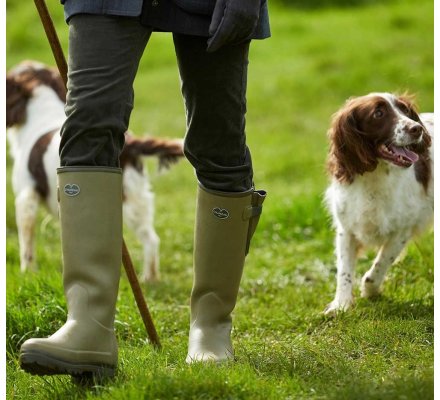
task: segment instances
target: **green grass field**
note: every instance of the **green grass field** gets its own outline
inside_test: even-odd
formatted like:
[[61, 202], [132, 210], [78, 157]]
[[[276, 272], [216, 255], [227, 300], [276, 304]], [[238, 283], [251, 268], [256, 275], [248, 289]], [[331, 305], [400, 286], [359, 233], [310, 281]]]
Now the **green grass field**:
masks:
[[[416, 93], [421, 110], [433, 111], [433, 5], [432, 1], [395, 0], [354, 7], [301, 9], [271, 4], [272, 39], [252, 44], [250, 59], [247, 124], [248, 142], [253, 154], [257, 187], [269, 191], [264, 213], [247, 262], [234, 318], [233, 338], [238, 361], [222, 366], [185, 365], [189, 315], [189, 296], [192, 280], [192, 242], [196, 185], [193, 170], [184, 160], [165, 174], [158, 175], [155, 160], [146, 160], [156, 195], [156, 227], [161, 239], [161, 282], [144, 288], [163, 346], [162, 351], [156, 351], [149, 345], [126, 278], [123, 273], [117, 307], [116, 326], [120, 347], [119, 373], [116, 380], [87, 390], [73, 385], [68, 377], [32, 377], [19, 370], [17, 358], [20, 344], [29, 337], [49, 335], [64, 322], [66, 315], [61, 280], [59, 223], [42, 211], [37, 229], [37, 256], [40, 269], [37, 273], [20, 274], [13, 199], [9, 181], [7, 189], [7, 394], [10, 399], [330, 399], [423, 400], [433, 398], [433, 234], [428, 232], [409, 246], [406, 257], [391, 269], [381, 298], [373, 302], [359, 299], [351, 312], [333, 319], [323, 317], [321, 313], [334, 294], [335, 280], [332, 231], [329, 217], [321, 201], [328, 180], [324, 168], [327, 149], [326, 132], [331, 116], [349, 96], [366, 94], [371, 91], [408, 91]], [[148, 133], [165, 137], [182, 137], [186, 131], [176, 63], [170, 34], [155, 34], [146, 50], [135, 85], [136, 101], [130, 127], [138, 134]], [[7, 27], [7, 67], [25, 59], [34, 59], [54, 63], [33, 5], [7, 0]], [[64, 47], [68, 32], [57, 0], [49, 0]], [[142, 250], [128, 231], [125, 236], [134, 260], [140, 267]], [[357, 271], [359, 279], [375, 256], [372, 251], [360, 260]], [[7, 160], [8, 178], [12, 160]]]

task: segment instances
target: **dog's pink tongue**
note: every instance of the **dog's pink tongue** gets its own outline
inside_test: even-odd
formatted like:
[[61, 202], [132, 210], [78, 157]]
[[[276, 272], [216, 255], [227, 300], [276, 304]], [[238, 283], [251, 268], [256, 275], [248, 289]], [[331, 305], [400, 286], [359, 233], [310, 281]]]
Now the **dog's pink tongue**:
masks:
[[413, 163], [417, 162], [419, 158], [418, 154], [417, 154], [414, 152], [404, 148], [405, 147], [399, 147], [391, 145], [390, 147], [394, 153], [401, 156], [409, 161]]

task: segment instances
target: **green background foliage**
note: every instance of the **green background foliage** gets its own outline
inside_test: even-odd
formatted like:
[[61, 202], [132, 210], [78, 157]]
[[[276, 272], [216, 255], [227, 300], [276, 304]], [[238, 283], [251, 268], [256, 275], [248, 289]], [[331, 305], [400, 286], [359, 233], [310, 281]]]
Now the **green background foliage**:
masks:
[[[122, 277], [117, 307], [116, 328], [120, 346], [119, 373], [115, 381], [87, 390], [73, 385], [67, 377], [38, 378], [27, 375], [19, 369], [17, 357], [20, 344], [29, 337], [50, 335], [65, 321], [66, 313], [61, 281], [61, 260], [58, 221], [41, 210], [36, 232], [39, 272], [20, 273], [13, 197], [9, 180], [12, 162], [8, 157], [7, 210], [7, 392], [10, 399], [65, 399], [69, 398], [137, 399], [428, 399], [433, 397], [433, 234], [429, 232], [411, 243], [404, 259], [392, 267], [381, 298], [373, 302], [358, 299], [353, 311], [332, 319], [321, 316], [335, 289], [332, 227], [322, 199], [328, 180], [325, 170], [327, 146], [326, 134], [330, 118], [348, 97], [375, 91], [415, 92], [421, 111], [433, 110], [433, 1], [404, 1], [344, 0], [324, 1], [281, 0], [270, 3], [272, 39], [252, 42], [249, 73], [247, 127], [248, 143], [253, 153], [256, 186], [269, 192], [261, 222], [249, 254], [234, 316], [234, 339], [237, 362], [217, 367], [197, 365], [188, 366], [184, 363], [189, 317], [189, 296], [192, 279], [192, 241], [196, 184], [192, 167], [184, 160], [164, 174], [157, 174], [155, 159], [145, 160], [156, 195], [156, 227], [161, 240], [161, 282], [143, 287], [164, 346], [157, 352], [149, 345], [126, 278]], [[135, 84], [136, 99], [130, 127], [137, 135], [148, 134], [165, 137], [184, 137], [185, 119], [177, 67], [170, 34], [154, 34], [144, 54]], [[55, 64], [32, 2], [7, 1], [7, 68], [24, 59], [32, 59]], [[63, 20], [63, 11], [57, 0], [47, 1], [65, 50], [67, 46], [67, 26]], [[124, 233], [137, 268], [141, 270], [142, 250], [131, 232]], [[375, 253], [369, 252], [358, 261], [357, 278], [368, 269]]]

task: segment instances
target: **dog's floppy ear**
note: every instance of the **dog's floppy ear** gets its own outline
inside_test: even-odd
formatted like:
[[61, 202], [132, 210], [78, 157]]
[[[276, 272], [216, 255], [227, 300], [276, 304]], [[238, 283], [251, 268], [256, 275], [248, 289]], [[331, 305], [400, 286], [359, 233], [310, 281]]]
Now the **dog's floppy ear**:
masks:
[[24, 122], [26, 115], [26, 109], [27, 103], [31, 95], [30, 91], [26, 87], [16, 80], [14, 76], [10, 75], [7, 75], [6, 80], [6, 126], [11, 127], [17, 124], [20, 124]]
[[362, 109], [358, 106], [356, 98], [349, 99], [346, 103], [338, 112], [333, 115], [331, 126], [328, 132], [328, 137], [330, 141], [330, 148], [327, 163], [327, 168], [330, 174], [335, 177], [338, 181], [345, 183], [352, 183], [356, 174], [362, 174], [368, 171], [372, 171], [377, 166], [377, 162], [372, 144], [368, 140], [366, 136], [359, 128], [359, 122], [362, 117]]

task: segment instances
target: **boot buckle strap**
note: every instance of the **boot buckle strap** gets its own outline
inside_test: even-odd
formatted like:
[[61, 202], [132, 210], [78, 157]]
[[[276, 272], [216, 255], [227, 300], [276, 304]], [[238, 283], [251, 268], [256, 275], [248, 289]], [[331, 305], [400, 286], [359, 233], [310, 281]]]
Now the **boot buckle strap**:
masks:
[[258, 216], [262, 213], [262, 205], [258, 205], [256, 206], [249, 206], [244, 209], [243, 214], [243, 220], [248, 220]]

